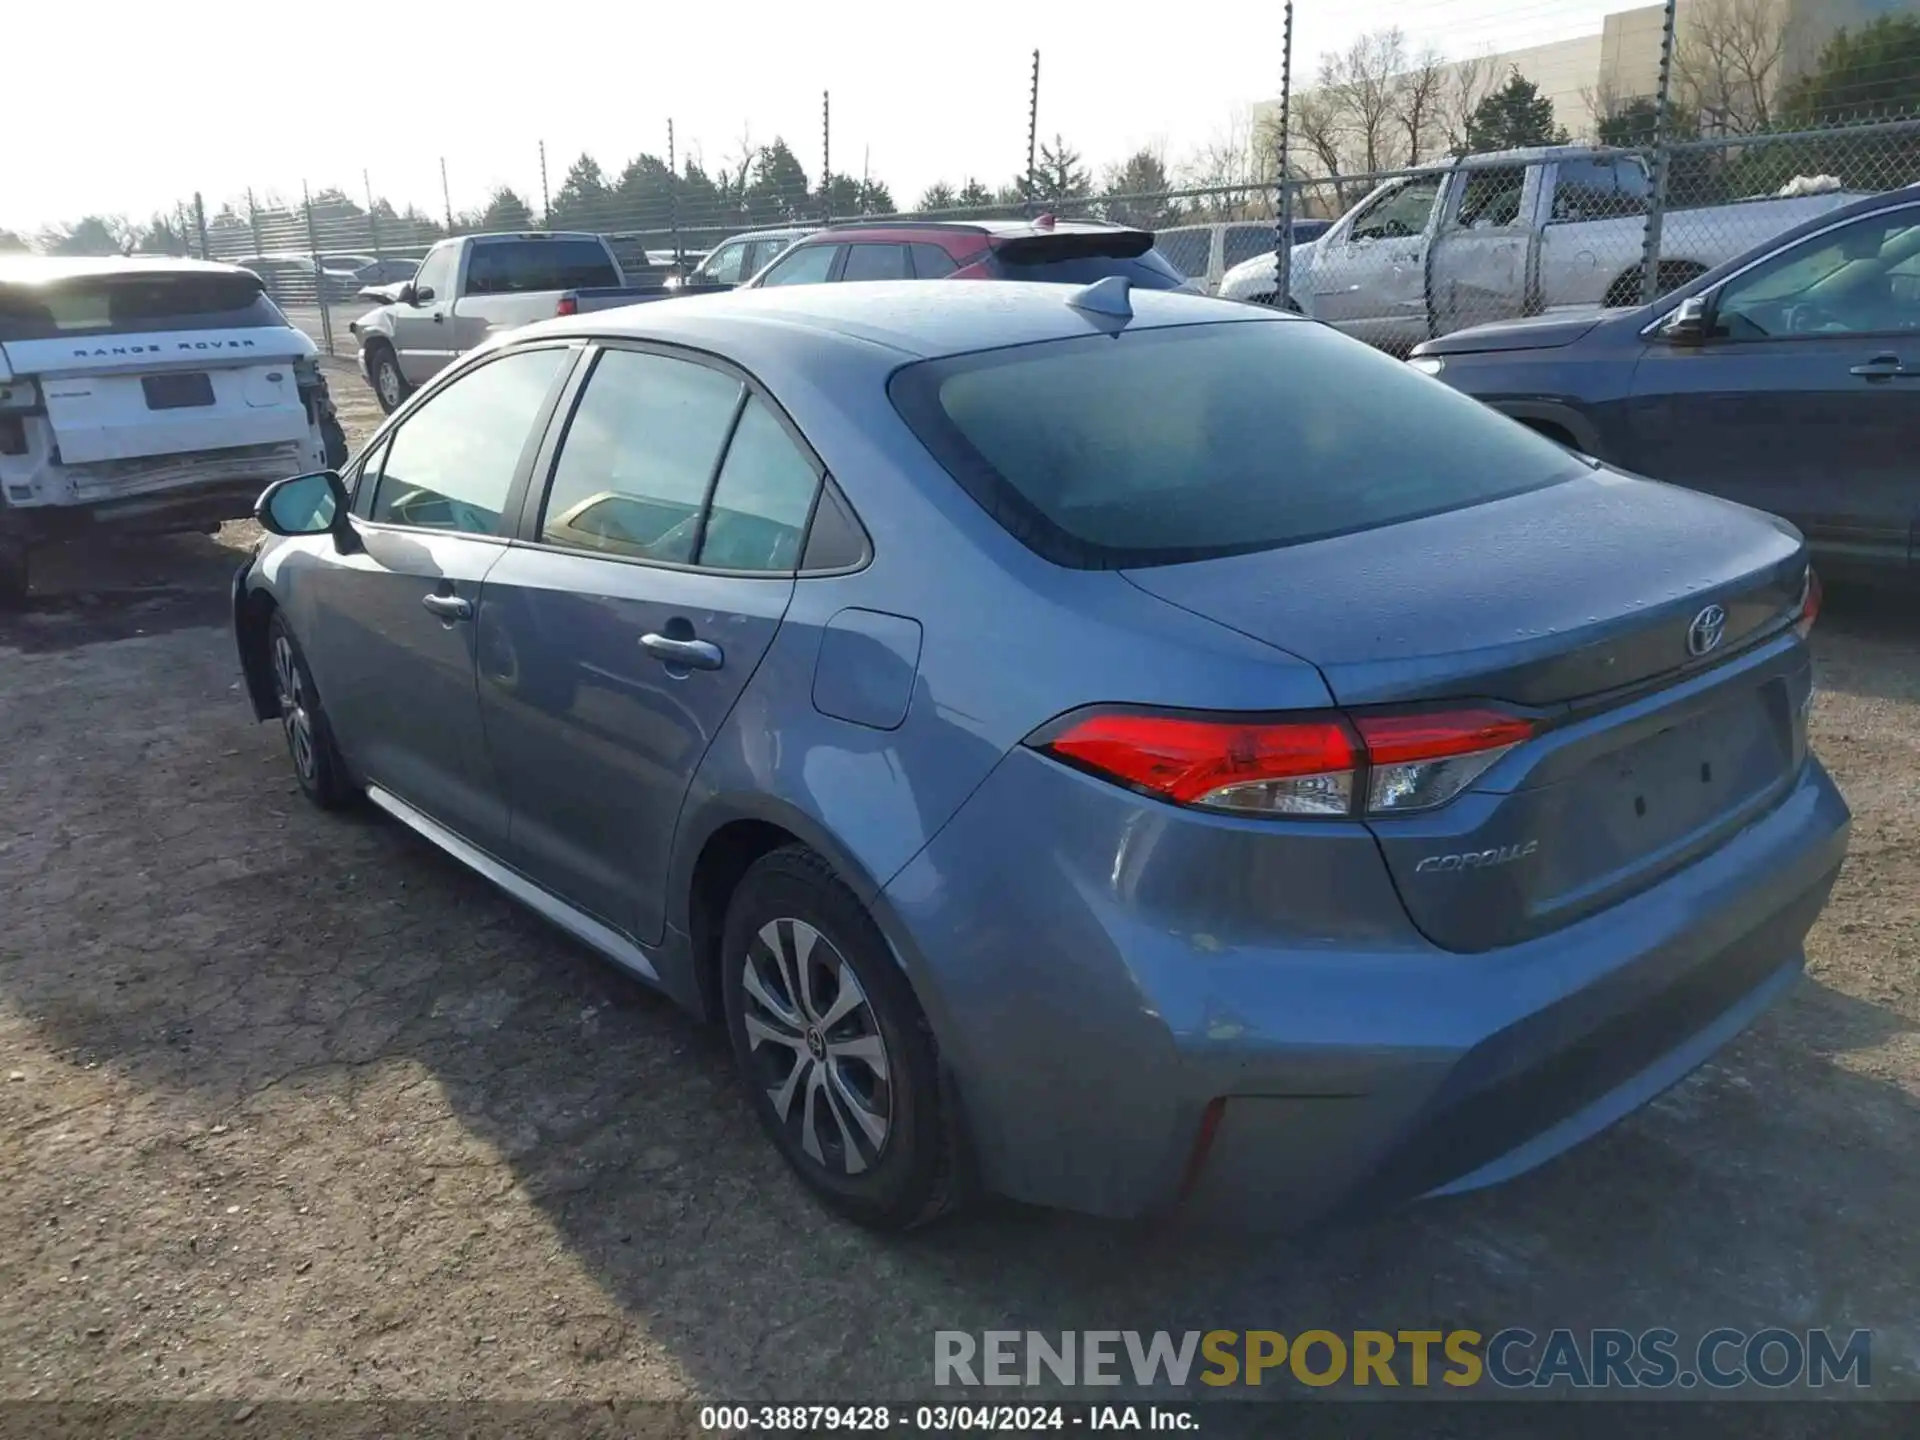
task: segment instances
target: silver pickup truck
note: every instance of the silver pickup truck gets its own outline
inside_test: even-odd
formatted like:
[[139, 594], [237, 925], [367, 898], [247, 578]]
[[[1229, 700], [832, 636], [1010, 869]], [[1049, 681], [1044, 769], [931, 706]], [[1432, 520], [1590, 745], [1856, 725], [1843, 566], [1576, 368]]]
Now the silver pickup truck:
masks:
[[457, 357], [481, 345], [493, 334], [544, 319], [669, 298], [676, 293], [661, 280], [631, 285], [603, 237], [593, 233], [533, 232], [468, 236], [442, 241], [427, 252], [412, 280], [392, 288], [392, 302], [372, 310], [348, 326], [360, 345], [360, 364], [384, 411], [391, 413], [417, 388]]
[[[1299, 310], [1381, 348], [1403, 355], [1415, 344], [1468, 326], [1524, 316], [1638, 303], [1651, 178], [1642, 156], [1587, 147], [1547, 147], [1474, 156], [1389, 179], [1336, 221], [1323, 236], [1292, 253], [1290, 296]], [[1835, 187], [1829, 193], [1745, 200], [1711, 207], [1670, 209], [1663, 218], [1659, 289], [1669, 290], [1799, 223], [1858, 198]], [[1273, 256], [1267, 253], [1228, 271], [1218, 292], [1225, 298], [1269, 300], [1275, 295]]]

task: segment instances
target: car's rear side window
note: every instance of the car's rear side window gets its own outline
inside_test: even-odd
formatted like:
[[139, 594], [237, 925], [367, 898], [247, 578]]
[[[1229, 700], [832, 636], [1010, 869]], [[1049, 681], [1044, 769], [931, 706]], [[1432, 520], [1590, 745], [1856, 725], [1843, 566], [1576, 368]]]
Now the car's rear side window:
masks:
[[542, 240], [496, 240], [474, 241], [469, 259], [466, 292], [471, 295], [504, 294], [619, 286], [621, 277], [601, 243], [589, 240], [546, 239]]
[[19, 342], [101, 334], [128, 334], [283, 326], [289, 323], [264, 292], [255, 274], [176, 273], [147, 275], [129, 274], [78, 277], [36, 285], [0, 284], [0, 342]]
[[961, 485], [1017, 538], [1054, 562], [1080, 569], [1176, 563], [1277, 547], [1378, 527], [1538, 488], [1581, 470], [1567, 451], [1401, 363], [1312, 322], [1265, 318], [1104, 334], [971, 354], [906, 366], [889, 383], [896, 409]]
[[702, 515], [743, 396], [741, 381], [722, 371], [691, 361], [650, 353], [611, 349], [600, 356], [567, 429], [544, 508], [541, 537], [547, 543], [593, 549], [639, 559], [691, 564], [700, 540]]

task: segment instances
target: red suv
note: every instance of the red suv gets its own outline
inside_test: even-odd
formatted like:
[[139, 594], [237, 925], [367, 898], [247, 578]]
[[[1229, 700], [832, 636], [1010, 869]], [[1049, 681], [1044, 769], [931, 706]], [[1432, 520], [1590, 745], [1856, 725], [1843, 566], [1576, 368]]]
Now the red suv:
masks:
[[1125, 276], [1135, 288], [1168, 290], [1198, 288], [1154, 248], [1154, 236], [1147, 231], [1093, 222], [1061, 221], [1045, 214], [1033, 220], [903, 221], [846, 224], [817, 231], [796, 242], [741, 288], [842, 281], [920, 279], [995, 279], [1084, 284], [1115, 275]]

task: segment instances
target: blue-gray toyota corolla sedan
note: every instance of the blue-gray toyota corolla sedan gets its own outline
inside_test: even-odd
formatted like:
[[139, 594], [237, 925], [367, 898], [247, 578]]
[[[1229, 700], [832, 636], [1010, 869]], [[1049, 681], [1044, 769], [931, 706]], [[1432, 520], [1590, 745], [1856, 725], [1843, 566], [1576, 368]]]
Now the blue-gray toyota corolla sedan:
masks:
[[691, 1010], [723, 1021], [764, 1128], [803, 1181], [856, 1220], [897, 1229], [935, 1218], [976, 1184], [1028, 1201], [1123, 1217], [1170, 1209], [1282, 1223], [1500, 1181], [1617, 1120], [1695, 1067], [1791, 985], [1844, 852], [1849, 812], [1806, 741], [1816, 583], [1797, 532], [1767, 515], [1600, 467], [1330, 329], [1288, 315], [1105, 281], [1091, 287], [876, 282], [695, 297], [528, 327], [458, 363], [392, 417], [345, 472], [283, 481], [260, 501], [269, 539], [236, 579], [233, 617], [254, 711], [282, 723], [301, 787], [323, 807], [362, 796]]

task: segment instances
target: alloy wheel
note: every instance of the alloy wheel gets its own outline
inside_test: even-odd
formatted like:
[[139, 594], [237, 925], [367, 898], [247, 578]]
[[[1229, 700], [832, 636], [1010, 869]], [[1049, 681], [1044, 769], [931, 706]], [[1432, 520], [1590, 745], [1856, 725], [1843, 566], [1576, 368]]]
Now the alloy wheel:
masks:
[[872, 1004], [850, 965], [826, 936], [803, 920], [779, 919], [764, 924], [750, 944], [743, 963], [744, 1022], [750, 1054], [775, 1115], [808, 1157], [832, 1173], [860, 1175], [876, 1164], [887, 1145], [892, 1125], [892, 1087], [888, 1051]]
[[299, 665], [287, 635], [275, 635], [273, 651], [274, 669], [282, 724], [291, 756], [301, 779], [311, 781], [315, 778], [315, 749], [312, 719], [307, 706], [305, 690]]
[[401, 381], [396, 362], [383, 358], [377, 366], [377, 384], [380, 397], [389, 410], [397, 408], [401, 401]]

